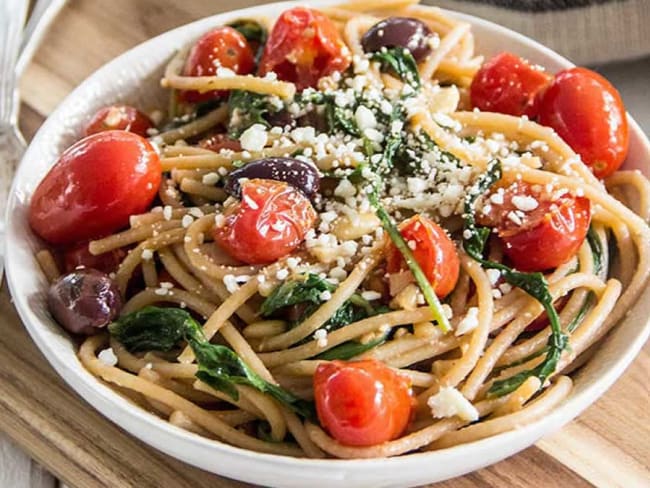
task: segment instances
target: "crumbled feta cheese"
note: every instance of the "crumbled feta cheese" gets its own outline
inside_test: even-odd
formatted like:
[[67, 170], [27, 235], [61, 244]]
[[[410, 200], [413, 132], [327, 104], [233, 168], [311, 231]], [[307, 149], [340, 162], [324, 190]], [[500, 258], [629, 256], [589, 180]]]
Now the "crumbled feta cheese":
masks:
[[285, 280], [289, 275], [289, 270], [285, 269], [281, 269], [276, 272], [276, 275], [275, 275], [278, 280]]
[[485, 271], [491, 284], [494, 285], [497, 283], [500, 278], [501, 274], [502, 273], [498, 270], [494, 269], [489, 269]]
[[188, 228], [194, 221], [193, 217], [190, 215], [184, 215], [182, 218], [181, 223], [183, 228]]
[[321, 301], [327, 301], [331, 299], [332, 295], [330, 291], [328, 290], [324, 290], [324, 291], [320, 293], [319, 297]]
[[268, 140], [268, 136], [265, 125], [259, 124], [254, 124], [243, 132], [240, 137], [240, 142], [243, 149], [250, 151], [261, 151], [265, 146]]
[[214, 218], [216, 228], [220, 228], [224, 227], [226, 223], [226, 219], [223, 214], [216, 214]]
[[317, 342], [318, 347], [323, 348], [327, 346], [328, 342], [327, 338], [328, 332], [324, 329], [319, 329], [314, 332], [313, 337]]
[[211, 172], [204, 175], [203, 175], [202, 179], [202, 183], [208, 185], [214, 185], [219, 181], [220, 177], [221, 176], [217, 173], [215, 172]]
[[109, 366], [114, 366], [118, 364], [118, 359], [111, 347], [100, 351], [97, 357], [104, 365]]
[[479, 311], [477, 307], [470, 307], [467, 312], [465, 316], [459, 323], [456, 329], [455, 334], [456, 336], [460, 336], [465, 334], [475, 329], [478, 325], [478, 313]]
[[363, 291], [361, 294], [362, 298], [363, 298], [368, 301], [378, 300], [382, 297], [381, 293], [375, 291], [369, 290], [367, 291]]
[[434, 418], [443, 418], [456, 416], [466, 421], [475, 421], [479, 419], [479, 414], [477, 410], [456, 388], [450, 387], [442, 387], [437, 394], [433, 395], [428, 399], [427, 404], [431, 409]]
[[359, 105], [355, 112], [355, 119], [360, 130], [363, 131], [366, 129], [374, 129], [377, 125], [377, 121], [375, 117], [373, 112], [364, 105]]
[[226, 287], [227, 291], [232, 294], [236, 292], [239, 288], [236, 278], [234, 275], [228, 274], [223, 277], [223, 282]]
[[163, 215], [164, 219], [168, 221], [171, 220], [172, 216], [172, 207], [169, 205], [165, 205], [163, 209]]
[[149, 249], [143, 249], [142, 254], [141, 256], [143, 260], [147, 261], [152, 259], [154, 255], [153, 251]]
[[515, 207], [519, 210], [526, 212], [527, 211], [531, 211], [537, 208], [539, 204], [537, 200], [534, 197], [525, 195], [517, 195], [512, 198], [512, 202]]
[[216, 76], [219, 77], [226, 78], [233, 77], [237, 74], [234, 71], [228, 68], [219, 66], [216, 70]]
[[346, 179], [342, 179], [337, 186], [334, 191], [334, 195], [345, 198], [354, 196], [356, 193], [356, 189], [354, 185], [350, 181]]

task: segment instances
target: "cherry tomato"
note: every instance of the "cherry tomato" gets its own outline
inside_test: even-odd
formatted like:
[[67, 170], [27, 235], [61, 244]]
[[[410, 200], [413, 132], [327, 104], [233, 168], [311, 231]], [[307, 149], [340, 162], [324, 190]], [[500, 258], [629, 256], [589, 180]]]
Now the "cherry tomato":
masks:
[[[453, 290], [458, 279], [460, 268], [460, 263], [455, 245], [444, 230], [429, 218], [421, 215], [416, 215], [401, 224], [399, 228], [402, 235], [412, 248], [413, 255], [424, 273], [429, 280], [437, 296], [443, 298]], [[387, 272], [392, 274], [409, 268], [399, 250], [391, 243], [387, 253]]]
[[242, 150], [241, 144], [239, 140], [230, 138], [227, 134], [219, 133], [221, 134], [214, 134], [204, 139], [199, 142], [199, 146], [203, 148], [208, 149], [212, 151], [218, 152], [222, 149], [226, 149], [238, 152]]
[[161, 165], [157, 153], [147, 140], [135, 134], [124, 131], [107, 131], [91, 135], [79, 141], [65, 151], [36, 189], [30, 204], [29, 221], [32, 228], [40, 237], [54, 244], [69, 244], [109, 234], [127, 225], [130, 215], [146, 211], [156, 195], [161, 181]]
[[103, 272], [107, 274], [115, 271], [126, 255], [126, 251], [122, 249], [118, 249], [98, 255], [90, 254], [88, 241], [74, 244], [66, 249], [63, 253], [64, 268], [67, 273], [71, 272], [79, 267], [92, 268]]
[[215, 228], [214, 235], [215, 241], [229, 254], [240, 261], [250, 264], [263, 264], [273, 262], [293, 251], [303, 241], [308, 230], [313, 228], [317, 215], [308, 198], [300, 191], [284, 182], [260, 179], [252, 179], [241, 182], [242, 201], [230, 207], [225, 212], [225, 225]]
[[482, 65], [473, 80], [470, 89], [471, 102], [473, 106], [485, 111], [496, 112], [518, 116], [525, 115], [533, 119], [537, 114], [538, 108], [536, 101], [536, 95], [550, 84], [552, 77], [543, 71], [532, 66], [525, 60], [509, 52], [504, 52], [497, 55]]
[[395, 439], [402, 434], [410, 420], [414, 403], [410, 387], [410, 381], [377, 360], [366, 360], [346, 362], [337, 360], [327, 363], [321, 363], [317, 368], [313, 379], [316, 408], [321, 425], [340, 443], [353, 446], [371, 446]]
[[114, 105], [101, 108], [93, 117], [84, 130], [86, 136], [96, 133], [109, 130], [122, 130], [129, 131], [144, 137], [147, 137], [147, 130], [155, 126], [148, 116], [131, 106], [125, 105]]
[[628, 125], [624, 106], [619, 93], [605, 78], [590, 70], [583, 68], [573, 68], [558, 73], [549, 88], [541, 95], [540, 102], [539, 122], [554, 129], [581, 157], [584, 163], [588, 165], [597, 177], [604, 178], [610, 175], [619, 168], [627, 156], [629, 145]]
[[[554, 268], [566, 262], [577, 253], [586, 236], [590, 224], [591, 212], [590, 202], [587, 198], [574, 196], [567, 192], [558, 195], [558, 190], [549, 193], [540, 187], [520, 182], [512, 185], [502, 192], [503, 204], [496, 204], [490, 199], [490, 212], [486, 215], [480, 215], [480, 221], [496, 227], [503, 244], [504, 253], [509, 257], [516, 269], [523, 271], [542, 271]], [[525, 211], [520, 208], [531, 208]]]
[[[217, 69], [221, 67], [229, 69], [237, 74], [247, 74], [252, 73], [255, 67], [254, 53], [244, 36], [236, 30], [227, 26], [217, 28], [203, 35], [192, 47], [187, 58], [182, 72], [184, 76], [213, 76], [217, 74]], [[195, 103], [213, 99], [219, 97], [224, 96], [227, 92], [217, 90], [203, 93], [194, 90], [181, 92], [180, 98], [186, 102]]]
[[296, 83], [299, 90], [309, 87], [315, 87], [319, 79], [336, 71], [342, 72], [349, 66], [351, 57], [349, 51], [331, 20], [319, 11], [303, 7], [296, 7], [284, 12], [275, 23], [265, 47], [260, 63], [259, 72], [262, 76], [269, 72], [275, 72], [279, 79]]

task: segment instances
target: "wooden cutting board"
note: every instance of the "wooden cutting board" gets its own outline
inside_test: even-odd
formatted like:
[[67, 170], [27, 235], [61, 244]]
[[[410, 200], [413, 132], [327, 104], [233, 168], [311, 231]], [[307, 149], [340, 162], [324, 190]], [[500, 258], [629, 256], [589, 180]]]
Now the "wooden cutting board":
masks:
[[[177, 461], [148, 447], [105, 419], [61, 381], [29, 338], [18, 317], [5, 287], [0, 290], [0, 431], [4, 431], [32, 456], [71, 487], [173, 487], [237, 487], [246, 485], [212, 475]], [[560, 432], [509, 459], [461, 478], [435, 485], [439, 487], [575, 487], [592, 486], [636, 488], [650, 486], [650, 345], [646, 347], [628, 371], [604, 397]], [[102, 64], [131, 47], [155, 35], [206, 15], [259, 3], [249, 0], [207, 2], [200, 0], [177, 2], [170, 0], [114, 0], [108, 3], [91, 0], [72, 0], [64, 10], [47, 36], [22, 81], [21, 126], [27, 138], [31, 138], [44, 119], [70, 90]]]

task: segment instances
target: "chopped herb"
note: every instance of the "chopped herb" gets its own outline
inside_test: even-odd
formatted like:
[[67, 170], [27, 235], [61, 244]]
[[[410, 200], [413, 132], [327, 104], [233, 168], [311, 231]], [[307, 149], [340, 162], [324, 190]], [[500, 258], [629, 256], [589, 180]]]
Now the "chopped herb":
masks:
[[553, 299], [550, 293], [545, 277], [540, 273], [525, 273], [516, 271], [501, 263], [490, 261], [484, 258], [484, 248], [491, 229], [476, 225], [474, 214], [474, 205], [477, 199], [483, 194], [497, 181], [501, 178], [501, 166], [499, 160], [494, 160], [489, 163], [487, 170], [477, 181], [467, 194], [464, 211], [464, 234], [463, 247], [467, 254], [487, 269], [498, 269], [506, 282], [521, 289], [540, 302], [549, 317], [552, 333], [549, 339], [545, 360], [536, 367], [500, 381], [495, 381], [488, 393], [493, 396], [500, 396], [512, 392], [530, 376], [537, 376], [542, 383], [554, 372], [561, 355], [568, 345], [568, 336], [562, 331], [558, 315], [553, 305]]
[[[243, 90], [232, 90], [229, 97], [228, 104], [230, 124], [229, 127], [229, 136], [236, 139], [247, 129], [255, 124], [261, 124], [269, 128], [270, 125], [264, 116], [271, 111], [267, 98], [263, 95]], [[232, 122], [236, 119], [236, 123]]]
[[179, 346], [182, 340], [186, 340], [195, 355], [199, 368], [195, 377], [237, 400], [239, 395], [235, 385], [247, 385], [271, 396], [298, 414], [306, 418], [314, 419], [314, 408], [312, 403], [302, 400], [280, 387], [266, 381], [249, 368], [247, 364], [231, 349], [225, 346], [210, 343], [205, 337], [200, 326], [187, 311], [177, 308], [164, 308], [149, 306], [138, 311], [125, 315], [109, 325], [109, 332], [131, 352], [158, 351], [167, 352]]
[[417, 64], [409, 50], [402, 47], [391, 47], [393, 48], [382, 49], [372, 54], [371, 60], [380, 62], [382, 69], [387, 71], [391, 71], [398, 75], [402, 80], [416, 90], [420, 88], [421, 84]]

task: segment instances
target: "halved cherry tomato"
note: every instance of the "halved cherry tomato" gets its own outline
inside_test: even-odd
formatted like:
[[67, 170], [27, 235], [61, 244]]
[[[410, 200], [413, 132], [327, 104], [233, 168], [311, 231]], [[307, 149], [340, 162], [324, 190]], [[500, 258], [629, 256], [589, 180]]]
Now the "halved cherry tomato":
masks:
[[74, 244], [66, 249], [63, 254], [64, 268], [66, 272], [71, 272], [79, 267], [92, 268], [103, 272], [107, 274], [115, 271], [120, 263], [126, 255], [126, 251], [121, 248], [98, 255], [91, 254], [89, 250], [89, 242], [82, 242]]
[[552, 79], [550, 75], [541, 70], [534, 67], [525, 60], [509, 52], [504, 52], [497, 55], [482, 65], [473, 80], [470, 89], [471, 102], [473, 106], [485, 111], [496, 112], [518, 116], [525, 115], [533, 119], [537, 114], [538, 108], [536, 101], [537, 94], [548, 86]]
[[227, 253], [240, 261], [250, 264], [263, 264], [273, 262], [293, 251], [303, 241], [308, 230], [313, 228], [317, 215], [308, 198], [300, 191], [284, 182], [261, 179], [251, 179], [241, 182], [241, 201], [227, 209], [225, 213], [225, 224], [214, 231], [214, 239]]
[[403, 433], [411, 418], [414, 403], [410, 386], [410, 381], [377, 360], [367, 360], [344, 362], [339, 360], [320, 364], [317, 368], [313, 380], [316, 407], [320, 423], [340, 443], [353, 446], [371, 446], [394, 439]]
[[54, 244], [69, 244], [109, 234], [127, 225], [130, 215], [146, 211], [156, 195], [161, 181], [161, 164], [157, 153], [147, 140], [135, 134], [124, 131], [107, 131], [91, 135], [79, 141], [65, 151], [36, 189], [30, 204], [29, 221], [32, 228], [40, 237]]
[[586, 198], [572, 195], [567, 192], [559, 194], [558, 190], [548, 192], [543, 188], [518, 181], [502, 192], [503, 203], [495, 204], [494, 199], [490, 200], [490, 210], [487, 215], [479, 212], [479, 220], [482, 224], [496, 227], [499, 236], [503, 243], [504, 252], [519, 271], [542, 271], [554, 268], [566, 262], [577, 253], [586, 236], [590, 224], [591, 214], [590, 201]]
[[122, 130], [129, 131], [144, 137], [147, 137], [147, 130], [155, 126], [148, 116], [131, 106], [125, 105], [113, 105], [99, 109], [84, 130], [86, 136], [96, 133], [109, 130]]
[[279, 79], [295, 83], [300, 90], [309, 87], [315, 87], [319, 79], [336, 71], [343, 72], [350, 64], [350, 53], [332, 21], [325, 15], [319, 11], [303, 7], [297, 7], [283, 12], [276, 22], [267, 41], [260, 63], [259, 72], [262, 76], [269, 72], [275, 72]]
[[629, 146], [628, 125], [624, 106], [619, 93], [605, 78], [590, 70], [583, 68], [571, 68], [557, 74], [552, 84], [540, 97], [539, 123], [552, 127], [581, 157], [584, 163], [588, 165], [597, 177], [604, 178], [610, 175], [618, 169], [626, 158]]
[[[402, 235], [412, 248], [413, 255], [424, 273], [429, 280], [437, 296], [443, 298], [453, 290], [458, 279], [460, 268], [460, 263], [455, 245], [444, 230], [429, 218], [421, 215], [416, 215], [401, 224], [399, 228]], [[387, 252], [387, 272], [391, 274], [409, 269], [399, 250], [391, 243]]]
[[238, 152], [242, 150], [241, 144], [239, 140], [230, 138], [228, 134], [222, 133], [214, 134], [204, 139], [199, 142], [199, 146], [203, 148], [208, 149], [212, 151], [218, 152], [222, 149], [226, 149]]
[[[184, 76], [214, 76], [220, 67], [229, 69], [237, 74], [248, 74], [254, 71], [255, 66], [254, 53], [244, 36], [236, 30], [230, 27], [224, 26], [215, 29], [203, 35], [192, 47], [187, 58], [182, 72]], [[180, 97], [184, 101], [195, 103], [213, 99], [225, 95], [227, 92], [217, 90], [203, 93], [194, 90], [181, 92]]]

